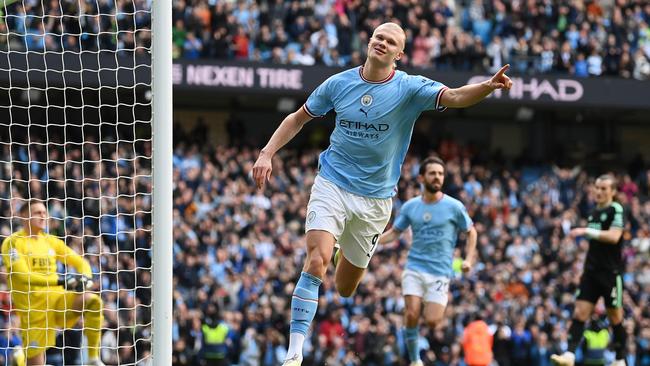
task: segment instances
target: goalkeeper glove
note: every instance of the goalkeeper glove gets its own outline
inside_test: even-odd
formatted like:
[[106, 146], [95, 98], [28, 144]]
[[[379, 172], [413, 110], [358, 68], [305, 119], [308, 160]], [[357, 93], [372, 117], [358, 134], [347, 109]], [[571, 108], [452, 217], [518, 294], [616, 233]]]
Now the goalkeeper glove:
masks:
[[68, 291], [82, 292], [88, 288], [92, 287], [93, 281], [88, 277], [84, 275], [76, 273], [71, 273], [64, 275], [60, 275], [57, 284], [64, 287], [65, 290]]

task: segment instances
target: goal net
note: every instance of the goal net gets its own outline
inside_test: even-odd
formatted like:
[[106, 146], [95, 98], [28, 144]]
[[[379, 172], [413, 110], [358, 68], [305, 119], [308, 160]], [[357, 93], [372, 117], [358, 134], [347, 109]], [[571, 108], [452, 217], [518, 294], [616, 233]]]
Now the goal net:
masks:
[[[94, 284], [83, 291], [101, 296], [103, 303], [101, 329], [100, 355], [105, 365], [149, 365], [151, 356], [152, 292], [151, 283], [152, 175], [151, 46], [151, 20], [150, 1], [146, 0], [11, 0], [0, 2], [0, 183], [0, 235], [3, 240], [23, 227], [25, 220], [19, 219], [21, 209], [30, 199], [41, 199], [47, 205], [48, 217], [46, 231], [63, 241], [91, 265]], [[89, 340], [85, 333], [89, 321], [85, 312], [74, 325], [64, 328], [50, 319], [50, 312], [64, 312], [48, 305], [47, 322], [29, 321], [16, 308], [8, 281], [10, 269], [5, 254], [0, 276], [0, 338], [8, 339], [9, 348], [0, 355], [0, 365], [11, 365], [21, 360], [29, 349], [42, 346], [36, 334], [25, 344], [27, 330], [49, 332], [56, 337], [53, 341], [47, 340], [46, 365], [86, 365], [89, 359]], [[57, 272], [64, 275], [75, 271], [69, 264], [66, 268], [59, 260]], [[25, 260], [34, 260], [36, 254], [25, 252]]]

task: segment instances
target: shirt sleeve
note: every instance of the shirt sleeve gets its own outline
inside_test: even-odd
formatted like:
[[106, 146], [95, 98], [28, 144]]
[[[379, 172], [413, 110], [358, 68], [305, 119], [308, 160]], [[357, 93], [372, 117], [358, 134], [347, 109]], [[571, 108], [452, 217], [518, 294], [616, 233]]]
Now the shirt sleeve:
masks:
[[57, 260], [61, 262], [66, 266], [71, 265], [76, 269], [78, 273], [82, 274], [88, 277], [92, 277], [92, 270], [88, 261], [68, 247], [63, 241], [51, 235], [48, 238], [48, 240], [55, 251], [57, 256]]
[[465, 206], [461, 203], [459, 203], [458, 207], [457, 218], [457, 222], [459, 227], [461, 231], [467, 231], [473, 226], [473, 222], [469, 215]]
[[332, 85], [333, 83], [332, 78], [329, 78], [320, 85], [311, 93], [303, 107], [306, 113], [313, 118], [322, 117], [334, 108], [332, 97]]
[[407, 203], [402, 206], [402, 207], [398, 215], [393, 224], [394, 228], [400, 231], [404, 231], [409, 227], [411, 223], [409, 218], [408, 215], [408, 209], [410, 205]]
[[441, 112], [447, 108], [441, 104], [441, 98], [445, 91], [448, 87], [441, 83], [419, 75], [417, 76], [410, 76], [410, 80], [414, 95], [412, 101], [418, 105], [421, 110], [435, 110]]
[[46, 275], [31, 271], [27, 263], [27, 260], [18, 247], [15, 238], [9, 237], [4, 240], [2, 247], [2, 262], [12, 278], [11, 281], [15, 281], [24, 284], [36, 286], [56, 286], [58, 281], [58, 277], [56, 274]]
[[623, 229], [625, 224], [624, 221], [624, 211], [622, 206], [618, 202], [614, 202], [612, 205], [614, 209], [614, 217], [612, 221], [611, 227], [613, 227]]

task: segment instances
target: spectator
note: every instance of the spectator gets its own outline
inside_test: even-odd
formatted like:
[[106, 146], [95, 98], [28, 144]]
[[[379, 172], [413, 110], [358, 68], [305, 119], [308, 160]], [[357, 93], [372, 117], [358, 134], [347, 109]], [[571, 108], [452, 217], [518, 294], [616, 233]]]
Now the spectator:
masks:
[[210, 304], [207, 308], [203, 325], [201, 326], [202, 336], [202, 350], [201, 350], [203, 365], [208, 366], [228, 366], [230, 363], [227, 357], [228, 353], [228, 342], [227, 342], [229, 330], [228, 326], [219, 315], [216, 305]]
[[479, 317], [478, 317], [466, 326], [463, 333], [462, 343], [465, 356], [465, 363], [469, 366], [486, 366], [491, 364], [493, 360], [492, 345], [493, 347], [493, 336], [490, 332], [487, 324]]
[[641, 49], [636, 51], [634, 58], [634, 63], [633, 78], [640, 80], [645, 80], [650, 79], [650, 62], [647, 57]]
[[585, 77], [589, 76], [589, 72], [588, 70], [589, 66], [586, 59], [585, 60], [585, 55], [582, 53], [578, 53], [574, 68], [574, 75], [577, 77]]
[[189, 33], [186, 39], [183, 47], [184, 51], [184, 56], [189, 59], [197, 59], [200, 57], [203, 47], [202, 41], [193, 34], [195, 33]]
[[590, 56], [587, 59], [587, 69], [590, 76], [601, 76], [603, 69], [603, 59], [598, 50], [595, 47], [591, 52]]
[[551, 366], [552, 364], [550, 360], [550, 356], [555, 352], [550, 348], [547, 332], [542, 332], [534, 339], [534, 343], [531, 348], [531, 362], [532, 366]]
[[606, 324], [602, 324], [602, 320], [595, 316], [592, 319], [590, 328], [584, 331], [584, 341], [582, 346], [584, 350], [583, 359], [585, 365], [604, 366], [606, 362], [605, 353], [610, 340], [610, 336], [608, 327]]

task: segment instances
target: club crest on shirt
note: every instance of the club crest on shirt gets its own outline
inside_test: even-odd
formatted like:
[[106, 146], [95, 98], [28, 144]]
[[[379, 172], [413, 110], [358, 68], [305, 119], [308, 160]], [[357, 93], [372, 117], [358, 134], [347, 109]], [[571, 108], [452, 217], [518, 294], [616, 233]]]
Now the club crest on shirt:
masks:
[[19, 254], [16, 248], [11, 248], [9, 252], [9, 257], [12, 262], [17, 260], [19, 258]]
[[602, 213], [600, 218], [601, 222], [606, 220], [607, 219], [607, 215], [606, 213]]
[[48, 252], [48, 253], [50, 256], [54, 256], [56, 254], [54, 250], [55, 249], [51, 249], [51, 247]]
[[363, 106], [367, 107], [371, 105], [373, 101], [373, 97], [371, 95], [367, 94], [362, 96], [360, 101]]
[[425, 212], [422, 217], [423, 221], [426, 222], [430, 221], [432, 217], [431, 213], [427, 212]]

